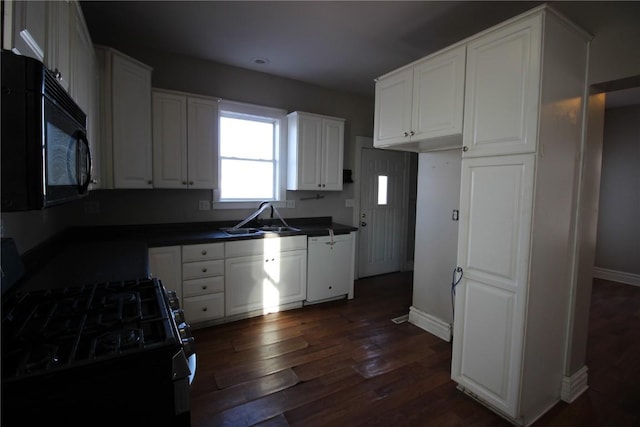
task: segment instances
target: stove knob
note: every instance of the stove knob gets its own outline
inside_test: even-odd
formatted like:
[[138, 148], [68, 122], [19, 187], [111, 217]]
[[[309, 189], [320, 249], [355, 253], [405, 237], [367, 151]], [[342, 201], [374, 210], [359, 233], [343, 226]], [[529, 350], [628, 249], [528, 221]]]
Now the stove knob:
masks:
[[185, 355], [188, 357], [191, 355], [195, 353], [195, 340], [193, 337], [190, 337], [182, 339], [182, 343]]
[[175, 291], [167, 291], [168, 298], [169, 302], [169, 305], [171, 309], [178, 309], [179, 307], [179, 301], [177, 295]]
[[189, 338], [193, 338], [193, 335], [191, 334], [190, 325], [185, 323], [179, 327], [179, 332], [182, 340], [184, 341], [184, 340]]
[[173, 310], [173, 314], [175, 322], [179, 325], [183, 323], [185, 323], [185, 319], [184, 312], [182, 309], [176, 309], [178, 310]]

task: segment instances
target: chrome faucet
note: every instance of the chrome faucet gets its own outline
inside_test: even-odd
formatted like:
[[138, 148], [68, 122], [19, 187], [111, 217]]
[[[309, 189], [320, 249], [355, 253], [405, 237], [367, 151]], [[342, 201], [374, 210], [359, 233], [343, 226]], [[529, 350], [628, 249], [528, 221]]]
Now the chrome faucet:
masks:
[[230, 229], [236, 229], [240, 228], [246, 224], [260, 215], [266, 208], [271, 207], [271, 218], [273, 218], [274, 211], [279, 220], [281, 221], [284, 226], [289, 227], [285, 220], [281, 216], [278, 211], [272, 203], [268, 201], [263, 201], [259, 206], [257, 210], [250, 215], [244, 220], [235, 226]]
[[258, 209], [259, 209], [261, 213], [267, 206], [271, 208], [270, 217], [270, 219], [273, 219], [274, 215], [274, 209], [273, 205], [269, 202], [267, 201], [265, 201], [260, 204]]

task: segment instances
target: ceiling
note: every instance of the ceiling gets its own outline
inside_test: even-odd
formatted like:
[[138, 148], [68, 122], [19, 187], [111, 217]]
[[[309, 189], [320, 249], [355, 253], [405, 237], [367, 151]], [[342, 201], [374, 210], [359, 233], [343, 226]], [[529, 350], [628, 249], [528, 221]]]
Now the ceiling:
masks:
[[[542, 3], [521, 1], [230, 1], [80, 1], [93, 42], [117, 47], [128, 46], [166, 51], [294, 79], [332, 89], [373, 96], [375, 78], [465, 38]], [[640, 2], [597, 2], [565, 1], [553, 3], [556, 8], [594, 35], [612, 20], [640, 17]]]

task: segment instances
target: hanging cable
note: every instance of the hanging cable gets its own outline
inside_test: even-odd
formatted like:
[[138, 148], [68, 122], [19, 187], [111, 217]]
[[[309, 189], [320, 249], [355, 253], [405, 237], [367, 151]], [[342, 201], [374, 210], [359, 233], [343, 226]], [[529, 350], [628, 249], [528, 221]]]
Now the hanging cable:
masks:
[[[451, 290], [452, 312], [454, 319], [455, 317], [455, 291], [456, 287], [460, 282], [462, 280], [463, 274], [463, 270], [461, 267], [457, 267], [453, 270], [452, 277]], [[456, 276], [459, 274], [459, 277]]]

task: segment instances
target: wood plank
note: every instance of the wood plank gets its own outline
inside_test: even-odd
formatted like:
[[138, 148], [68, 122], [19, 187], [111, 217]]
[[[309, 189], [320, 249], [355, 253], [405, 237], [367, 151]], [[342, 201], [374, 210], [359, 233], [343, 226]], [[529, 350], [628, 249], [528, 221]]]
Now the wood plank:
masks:
[[[512, 425], [456, 388], [456, 384], [450, 380], [451, 345], [408, 323], [394, 324], [391, 319], [408, 312], [412, 297], [411, 284], [412, 274], [408, 272], [355, 281], [355, 299], [321, 304], [202, 329], [195, 332], [198, 355], [198, 369], [192, 389], [192, 426], [328, 426], [421, 426], [501, 427]], [[531, 427], [573, 427], [614, 425], [627, 426], [640, 425], [640, 363], [640, 288], [597, 280], [594, 282], [587, 354], [589, 373], [589, 390], [571, 404], [559, 403]]]

